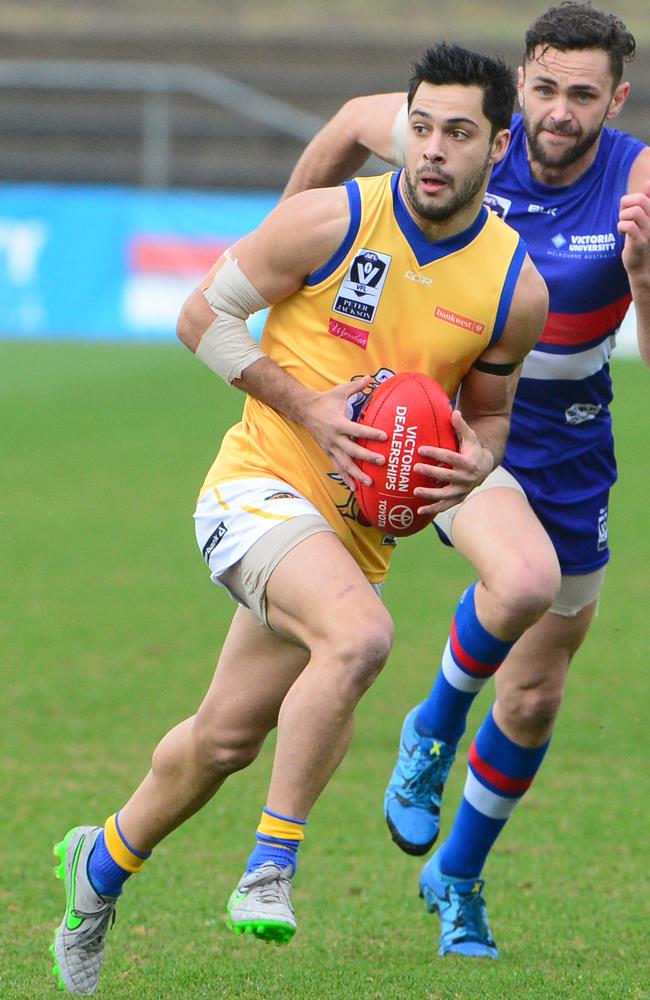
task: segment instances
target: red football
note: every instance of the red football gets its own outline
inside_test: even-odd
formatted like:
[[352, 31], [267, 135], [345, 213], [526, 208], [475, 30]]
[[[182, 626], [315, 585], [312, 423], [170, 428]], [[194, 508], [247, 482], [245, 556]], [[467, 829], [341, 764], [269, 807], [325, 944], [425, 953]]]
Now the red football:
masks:
[[425, 502], [413, 494], [416, 487], [438, 485], [431, 479], [413, 471], [416, 462], [430, 463], [418, 456], [417, 449], [424, 445], [458, 451], [458, 441], [451, 423], [452, 408], [445, 392], [435, 380], [422, 373], [400, 373], [386, 380], [374, 389], [358, 418], [358, 422], [385, 430], [387, 441], [358, 440], [364, 447], [385, 457], [385, 464], [381, 466], [362, 461], [357, 463], [373, 480], [372, 487], [357, 483], [356, 497], [361, 513], [367, 522], [386, 531], [389, 535], [404, 536], [416, 533], [429, 524], [433, 518], [416, 514], [417, 509]]

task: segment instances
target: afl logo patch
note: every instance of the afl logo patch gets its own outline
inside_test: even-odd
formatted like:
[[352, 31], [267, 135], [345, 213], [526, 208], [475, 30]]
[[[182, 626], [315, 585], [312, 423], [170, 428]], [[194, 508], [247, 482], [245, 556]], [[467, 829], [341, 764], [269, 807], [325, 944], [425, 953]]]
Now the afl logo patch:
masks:
[[500, 218], [505, 218], [512, 204], [511, 200], [493, 194], [489, 192], [485, 193], [483, 204]]
[[373, 323], [392, 258], [388, 255], [362, 248], [354, 257], [347, 272], [337, 291], [333, 307], [334, 312], [369, 323]]

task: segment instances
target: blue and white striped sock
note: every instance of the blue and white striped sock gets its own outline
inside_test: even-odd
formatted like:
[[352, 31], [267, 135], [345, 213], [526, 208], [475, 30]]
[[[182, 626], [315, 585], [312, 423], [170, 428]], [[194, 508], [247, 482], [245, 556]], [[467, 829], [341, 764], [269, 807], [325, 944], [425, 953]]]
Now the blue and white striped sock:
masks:
[[439, 673], [427, 700], [422, 704], [415, 720], [415, 729], [424, 737], [435, 737], [451, 745], [457, 745], [465, 729], [467, 714], [474, 699], [500, 666], [514, 643], [498, 639], [485, 629], [477, 615], [475, 601], [475, 582], [462, 595], [453, 619], [449, 639], [445, 648]]
[[443, 873], [464, 879], [475, 878], [479, 876], [492, 847], [516, 806], [530, 786], [545, 756], [550, 740], [538, 748], [524, 748], [510, 740], [498, 727], [490, 710], [469, 750], [469, 763], [463, 798], [450, 834], [438, 854], [439, 867]]

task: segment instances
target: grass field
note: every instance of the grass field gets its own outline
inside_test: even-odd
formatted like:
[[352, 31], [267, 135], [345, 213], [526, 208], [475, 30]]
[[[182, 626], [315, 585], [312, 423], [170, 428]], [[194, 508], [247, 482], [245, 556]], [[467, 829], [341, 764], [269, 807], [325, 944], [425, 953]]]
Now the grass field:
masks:
[[[109, 943], [100, 998], [209, 998], [280, 1000], [532, 1000], [649, 997], [648, 768], [649, 568], [648, 375], [638, 362], [620, 362], [614, 367], [618, 393], [616, 414], [622, 482], [615, 490], [610, 526], [614, 555], [598, 619], [574, 666], [563, 713], [545, 768], [487, 864], [487, 902], [503, 959], [490, 963], [437, 959], [437, 920], [427, 915], [415, 892], [420, 862], [399, 853], [384, 830], [381, 803], [402, 717], [432, 680], [456, 598], [472, 575], [459, 557], [436, 543], [433, 531], [401, 543], [384, 597], [398, 624], [391, 662], [359, 708], [356, 737], [348, 756], [311, 816], [294, 894], [301, 931], [286, 950], [235, 937], [223, 926], [224, 905], [251, 847], [269, 774], [271, 745], [252, 768], [232, 779], [210, 806], [158, 848], [146, 871], [128, 884]], [[242, 400], [178, 347], [0, 343], [2, 456], [0, 632], [3, 726], [0, 995], [4, 1000], [52, 996], [48, 944], [63, 909], [63, 891], [52, 875], [51, 845], [73, 824], [103, 822], [146, 771], [153, 745], [171, 724], [192, 713], [206, 687], [234, 606], [210, 583], [195, 545], [191, 518], [196, 490], [226, 428], [238, 415]], [[448, 826], [465, 778], [462, 761], [451, 774], [443, 826]], [[471, 718], [473, 731], [488, 704], [484, 698]]]

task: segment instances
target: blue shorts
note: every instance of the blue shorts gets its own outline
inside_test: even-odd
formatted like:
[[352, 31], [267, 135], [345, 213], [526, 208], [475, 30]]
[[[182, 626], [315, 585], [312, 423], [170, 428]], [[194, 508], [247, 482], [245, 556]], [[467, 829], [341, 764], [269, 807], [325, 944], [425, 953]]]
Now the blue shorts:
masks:
[[503, 465], [517, 480], [524, 490], [531, 506], [555, 547], [562, 573], [568, 575], [586, 574], [601, 568], [609, 561], [608, 528], [608, 508], [610, 484], [589, 474], [584, 462], [578, 460], [539, 469], [516, 468], [504, 461]]

